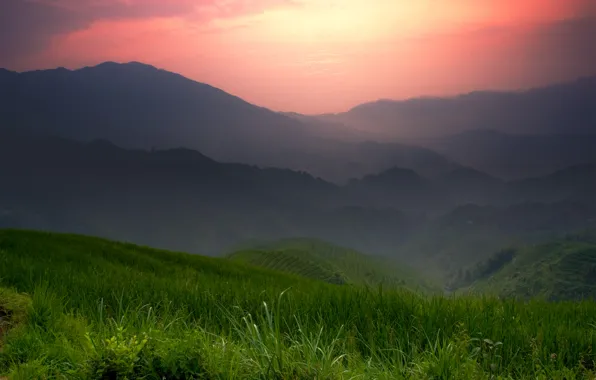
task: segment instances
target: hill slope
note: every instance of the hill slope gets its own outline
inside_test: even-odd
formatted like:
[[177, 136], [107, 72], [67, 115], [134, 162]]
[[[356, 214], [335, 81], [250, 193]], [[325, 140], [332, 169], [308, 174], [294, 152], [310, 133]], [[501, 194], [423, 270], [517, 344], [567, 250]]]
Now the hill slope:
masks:
[[285, 239], [280, 241], [257, 245], [253, 248], [236, 251], [229, 255], [232, 260], [291, 273], [332, 283], [366, 285], [376, 286], [381, 284], [387, 287], [405, 286], [412, 289], [435, 290], [439, 289], [415, 274], [414, 270], [396, 262], [384, 257], [367, 255], [355, 250], [338, 246], [317, 239]]
[[71, 378], [76, 379], [125, 378], [164, 379], [322, 379], [341, 380], [346, 378], [377, 379], [485, 379], [496, 376], [506, 379], [566, 378], [586, 379], [594, 377], [596, 331], [591, 325], [596, 314], [596, 304], [592, 302], [553, 304], [538, 301], [523, 303], [486, 298], [463, 298], [425, 297], [415, 293], [384, 289], [376, 291], [356, 286], [336, 286], [231, 261], [157, 250], [90, 237], [23, 231], [0, 230], [0, 309], [2, 320], [0, 342], [0, 378], [21, 379]]
[[552, 300], [563, 300], [589, 298], [596, 299], [596, 234], [591, 233], [573, 235], [544, 244], [529, 246], [517, 251], [512, 260], [491, 276], [472, 285], [472, 290], [495, 293], [504, 297], [514, 297], [529, 298], [539, 296]]

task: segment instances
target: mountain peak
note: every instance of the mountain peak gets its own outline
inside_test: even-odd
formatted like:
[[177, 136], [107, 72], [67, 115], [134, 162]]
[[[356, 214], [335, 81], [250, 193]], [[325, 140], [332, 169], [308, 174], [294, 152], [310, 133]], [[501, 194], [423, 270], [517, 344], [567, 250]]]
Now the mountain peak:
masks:
[[111, 61], [106, 61], [93, 66], [87, 66], [82, 68], [74, 71], [84, 71], [96, 69], [105, 70], [110, 70], [131, 69], [149, 71], [159, 71], [159, 69], [154, 66], [140, 62], [136, 61], [126, 62], [123, 63]]
[[117, 66], [124, 67], [128, 66], [129, 67], [142, 67], [151, 68], [155, 69], [155, 67], [149, 64], [146, 64], [138, 61], [122, 62], [109, 61], [105, 61], [94, 66], [89, 66], [92, 67], [113, 67]]
[[[123, 63], [107, 61], [96, 65], [70, 70], [63, 68], [20, 73], [14, 76], [2, 75], [2, 83], [11, 82], [10, 86], [0, 86], [0, 110], [7, 108], [15, 109], [40, 122], [28, 129], [34, 135], [49, 133], [84, 141], [96, 139], [108, 140], [123, 148], [149, 149], [153, 146], [164, 148], [185, 147], [200, 151], [217, 160], [269, 166], [279, 158], [284, 149], [298, 150], [314, 141], [318, 142], [317, 131], [299, 120], [256, 106], [213, 86], [137, 61]], [[0, 131], [6, 128], [19, 128], [27, 121], [16, 117], [14, 112], [0, 112]], [[269, 153], [271, 141], [275, 141], [276, 151]]]

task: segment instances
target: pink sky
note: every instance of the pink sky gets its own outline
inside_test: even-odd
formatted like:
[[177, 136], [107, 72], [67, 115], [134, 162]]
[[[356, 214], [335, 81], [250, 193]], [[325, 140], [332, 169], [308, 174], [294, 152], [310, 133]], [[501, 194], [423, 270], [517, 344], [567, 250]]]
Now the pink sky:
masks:
[[[184, 0], [17, 0], [29, 2], [31, 6], [51, 8], [61, 25], [53, 25], [48, 18], [44, 18], [52, 32], [42, 44], [9, 60], [11, 69], [24, 70], [64, 66], [72, 69], [105, 61], [141, 61], [213, 85], [253, 103], [276, 110], [309, 113], [342, 112], [360, 103], [383, 98], [397, 99], [423, 95], [443, 95], [479, 89], [515, 89], [545, 84], [595, 74], [596, 60], [589, 47], [596, 37], [596, 1], [589, 0]], [[59, 20], [60, 12], [67, 16], [72, 25]]]

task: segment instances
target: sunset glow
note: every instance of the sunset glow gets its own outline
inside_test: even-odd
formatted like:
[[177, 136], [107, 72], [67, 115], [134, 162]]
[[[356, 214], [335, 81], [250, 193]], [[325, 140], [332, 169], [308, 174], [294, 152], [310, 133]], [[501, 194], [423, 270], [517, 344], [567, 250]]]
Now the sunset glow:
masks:
[[402, 98], [422, 95], [449, 94], [478, 89], [505, 89], [526, 87], [593, 74], [596, 66], [592, 53], [584, 53], [596, 30], [594, 6], [592, 0], [453, 0], [447, 1], [425, 0], [178, 0], [174, 1], [138, 0], [25, 0], [29, 12], [39, 11], [46, 29], [39, 28], [23, 34], [18, 48], [29, 45], [33, 48], [0, 59], [0, 66], [18, 70], [60, 67], [76, 68], [106, 61], [141, 61], [223, 89], [254, 103], [277, 110], [316, 113], [343, 111], [359, 103], [382, 98]]

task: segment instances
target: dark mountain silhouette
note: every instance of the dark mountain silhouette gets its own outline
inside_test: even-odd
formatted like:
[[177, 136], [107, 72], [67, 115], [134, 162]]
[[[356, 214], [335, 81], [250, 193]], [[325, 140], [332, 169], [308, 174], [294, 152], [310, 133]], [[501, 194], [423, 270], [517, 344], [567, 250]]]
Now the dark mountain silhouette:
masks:
[[477, 204], [489, 204], [495, 200], [501, 194], [504, 189], [505, 183], [500, 179], [474, 169], [465, 167], [460, 167], [451, 171], [437, 180], [438, 183], [448, 195], [451, 200], [458, 204], [474, 203]]
[[[35, 190], [33, 183], [42, 183], [42, 178], [49, 181], [42, 184], [48, 189], [56, 185], [56, 193], [63, 197], [76, 196], [79, 190], [95, 190], [91, 187], [97, 185], [109, 188], [111, 180], [122, 180], [134, 190], [152, 191], [164, 189], [202, 196], [202, 200], [233, 199], [246, 199], [252, 202], [259, 201], [276, 206], [291, 201], [295, 203], [306, 202], [320, 206], [332, 203], [339, 187], [306, 174], [285, 169], [264, 169], [242, 164], [221, 164], [196, 151], [183, 148], [151, 151], [139, 150], [125, 150], [105, 141], [94, 141], [90, 143], [80, 143], [66, 139], [49, 137], [33, 138], [4, 135], [0, 144], [1, 169], [14, 180], [12, 188], [22, 186], [25, 192], [28, 188]], [[81, 187], [89, 185], [88, 189], [76, 189], [65, 187], [64, 180]], [[113, 189], [112, 194], [120, 195], [120, 189]], [[100, 183], [104, 176], [107, 183]]]
[[596, 165], [584, 164], [569, 167], [545, 176], [507, 182], [471, 168], [458, 167], [443, 176], [432, 179], [426, 178], [411, 170], [395, 167], [377, 174], [368, 175], [360, 179], [352, 179], [345, 189], [352, 202], [378, 207], [390, 207], [411, 212], [430, 212], [430, 215], [446, 212], [455, 207], [467, 205], [506, 206], [531, 202], [551, 203], [562, 202], [574, 202], [583, 204], [596, 205]]
[[[220, 163], [194, 150], [179, 148], [164, 150], [126, 150], [104, 140], [85, 143], [54, 137], [27, 137], [17, 134], [3, 133], [0, 139], [0, 227], [28, 228], [95, 235], [157, 247], [216, 255], [247, 242], [296, 237], [313, 237], [366, 252], [407, 258], [427, 271], [433, 261], [442, 271], [482, 259], [496, 249], [515, 241], [533, 241], [593, 225], [596, 221], [596, 203], [589, 191], [593, 185], [589, 168], [571, 168], [564, 172], [529, 181], [530, 187], [520, 186], [518, 182], [506, 183], [503, 191], [487, 206], [469, 205], [458, 207], [447, 188], [447, 183], [492, 183], [498, 180], [469, 169], [458, 169], [440, 180], [427, 179], [408, 169], [395, 168], [338, 186], [304, 173], [283, 169], [265, 169], [243, 164]], [[503, 197], [511, 194], [522, 194], [507, 200]], [[569, 195], [584, 195], [583, 199]], [[482, 196], [471, 192], [468, 196]]]
[[136, 62], [124, 64], [107, 62], [94, 67], [87, 67], [73, 71], [62, 68], [19, 73], [3, 70], [0, 74], [0, 130], [10, 129], [37, 135], [52, 135], [89, 142], [96, 139], [105, 139], [125, 148], [166, 149], [182, 146], [199, 151], [220, 162], [239, 162], [268, 167], [282, 167], [304, 171], [334, 181], [341, 182], [396, 165], [426, 172], [444, 173], [449, 160], [427, 149], [395, 144], [383, 145], [359, 144], [367, 138], [367, 134], [339, 124], [322, 122], [318, 119], [274, 112], [248, 103], [209, 85], [196, 82], [179, 75]]
[[569, 167], [546, 176], [510, 182], [505, 197], [506, 200], [512, 202], [527, 201], [532, 200], [536, 201], [551, 202], [560, 200], [583, 201], [596, 203], [596, 164], [586, 164]]
[[353, 146], [352, 150], [347, 152], [350, 156], [360, 160], [362, 163], [360, 167], [367, 170], [359, 176], [355, 175], [354, 177], [361, 177], [368, 174], [390, 169], [394, 167], [398, 167], [415, 171], [421, 175], [432, 179], [440, 177], [456, 169], [461, 168], [460, 164], [430, 150], [416, 146], [396, 143], [383, 143], [368, 141]]
[[520, 179], [525, 177], [546, 175], [557, 170], [570, 166], [587, 163], [596, 163], [596, 135], [559, 134], [555, 135], [529, 135], [509, 134], [492, 130], [473, 130], [442, 138], [422, 140], [417, 140], [416, 143], [434, 150], [456, 161], [503, 178], [514, 179]]
[[179, 75], [138, 63], [121, 64], [107, 62], [97, 66], [71, 71], [62, 68], [4, 75], [0, 86], [1, 122], [5, 128], [11, 127], [39, 134], [48, 132], [60, 136], [84, 140], [105, 139], [129, 148], [169, 148], [179, 146], [197, 149], [218, 160], [263, 163], [271, 152], [303, 148], [311, 142], [308, 127], [299, 121], [251, 104], [211, 86], [189, 80]]
[[553, 203], [539, 202], [522, 202], [502, 207], [496, 206], [489, 206], [467, 205], [458, 207], [437, 220], [437, 225], [446, 228], [472, 226], [489, 226], [498, 228], [502, 232], [507, 234], [524, 233], [530, 231], [559, 231], [567, 229], [572, 230], [581, 227], [587, 223], [596, 223], [596, 209], [595, 205], [590, 206], [580, 202], [564, 201], [551, 202]]
[[319, 136], [333, 140], [349, 142], [361, 142], [367, 140], [372, 139], [376, 136], [369, 132], [344, 124], [330, 121], [326, 121], [316, 117], [293, 112], [280, 112], [280, 114], [300, 121], [316, 129], [317, 133]]
[[219, 163], [195, 151], [184, 149], [154, 150], [125, 150], [105, 141], [83, 143], [61, 138], [45, 137], [35, 138], [4, 134], [0, 140], [0, 178], [9, 180], [0, 187], [0, 226], [42, 229], [97, 235], [159, 247], [217, 254], [247, 240], [307, 236], [316, 237], [364, 250], [373, 247], [372, 252], [381, 252], [388, 247], [399, 243], [415, 224], [409, 216], [397, 211], [377, 210], [361, 205], [350, 203], [342, 188], [307, 174], [284, 169], [261, 169], [250, 165]]
[[579, 78], [573, 82], [559, 84], [517, 92], [475, 92], [447, 98], [429, 97], [400, 101], [382, 100], [357, 106], [345, 113], [319, 116], [324, 120], [337, 122], [380, 133], [392, 138], [432, 137], [448, 135], [475, 129], [492, 130], [511, 133], [538, 134], [596, 134], [596, 77]]
[[388, 206], [393, 208], [411, 211], [416, 210], [432, 210], [441, 209], [446, 206], [447, 199], [444, 193], [429, 180], [420, 176], [412, 170], [394, 167], [377, 174], [368, 175], [361, 179], [355, 179], [351, 180], [347, 187], [347, 191], [352, 195], [353, 199], [357, 199], [378, 207]]

